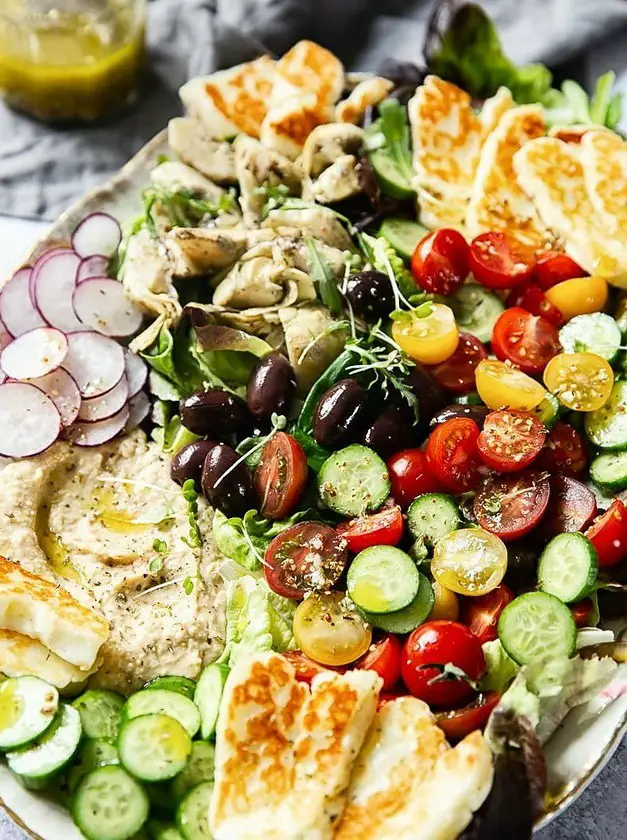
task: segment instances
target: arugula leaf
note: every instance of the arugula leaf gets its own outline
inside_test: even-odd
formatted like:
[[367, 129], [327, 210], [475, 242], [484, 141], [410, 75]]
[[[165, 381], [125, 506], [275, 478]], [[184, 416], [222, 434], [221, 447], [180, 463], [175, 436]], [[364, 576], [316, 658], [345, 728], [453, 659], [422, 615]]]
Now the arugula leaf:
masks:
[[310, 255], [310, 270], [312, 278], [317, 288], [320, 299], [333, 316], [341, 313], [342, 309], [342, 299], [333, 270], [317, 246], [313, 237], [307, 237], [306, 240]]
[[378, 126], [384, 138], [385, 142], [382, 148], [394, 161], [399, 170], [405, 177], [410, 184], [413, 177], [412, 157], [410, 147], [410, 135], [406, 109], [401, 104], [398, 100], [390, 98], [380, 103], [379, 108], [380, 118], [378, 122]]
[[231, 211], [235, 206], [235, 194], [233, 190], [229, 190], [223, 193], [217, 202], [210, 202], [200, 198], [194, 190], [188, 189], [171, 190], [165, 187], [153, 184], [142, 192], [142, 198], [144, 202], [146, 225], [156, 230], [156, 224], [153, 214], [154, 209], [158, 206], [161, 212], [165, 212], [173, 226], [188, 227], [196, 227], [208, 218], [216, 218], [223, 213]]

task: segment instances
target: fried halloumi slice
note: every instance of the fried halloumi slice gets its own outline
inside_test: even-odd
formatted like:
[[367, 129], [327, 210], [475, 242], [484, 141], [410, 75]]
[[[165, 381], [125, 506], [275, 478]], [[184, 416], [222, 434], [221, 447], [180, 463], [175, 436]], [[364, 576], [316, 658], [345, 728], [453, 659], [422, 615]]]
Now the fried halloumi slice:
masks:
[[78, 603], [68, 592], [51, 582], [28, 572], [18, 565], [0, 557], [0, 629], [20, 633], [40, 642], [60, 658], [82, 670], [89, 670], [94, 665], [100, 648], [109, 636], [109, 627], [105, 619], [94, 611]]
[[592, 204], [604, 228], [614, 237], [622, 238], [624, 243], [627, 233], [627, 143], [617, 134], [604, 130], [590, 130], [582, 136], [580, 145], [585, 184]]
[[549, 136], [559, 139], [567, 143], [580, 144], [583, 136], [590, 131], [602, 131], [612, 133], [610, 130], [603, 127], [588, 124], [558, 125], [550, 127], [548, 132]]
[[479, 115], [482, 132], [482, 138], [484, 142], [491, 133], [496, 127], [505, 113], [516, 105], [510, 90], [502, 85], [497, 91], [495, 95], [486, 100]]
[[340, 60], [332, 53], [313, 41], [302, 40], [297, 43], [277, 61], [275, 67], [276, 73], [271, 98], [273, 107], [292, 97], [297, 93], [307, 92], [315, 95], [317, 101], [324, 107], [330, 107], [338, 100], [344, 87], [344, 68]]
[[450, 748], [427, 705], [418, 699], [405, 697], [385, 704], [378, 712], [367, 740], [354, 767], [348, 794], [347, 804], [334, 836], [336, 840], [430, 840], [454, 840], [466, 827], [489, 793], [493, 778], [492, 755], [481, 733], [475, 731], [454, 748]]
[[170, 120], [168, 126], [168, 142], [171, 148], [184, 164], [188, 165], [216, 183], [225, 184], [235, 183], [237, 179], [235, 171], [234, 149], [231, 143], [210, 138], [200, 120], [190, 117], [178, 117]]
[[210, 830], [216, 840], [251, 840], [262, 837], [266, 840], [330, 840], [333, 835], [333, 825], [342, 810], [352, 764], [362, 745], [375, 714], [381, 682], [375, 672], [355, 671], [342, 675], [329, 672], [314, 677], [311, 687], [297, 681], [293, 666], [277, 653], [262, 653], [237, 662], [227, 680], [221, 704], [216, 736], [215, 784], [210, 813]]
[[0, 671], [8, 677], [16, 677], [26, 675], [37, 676], [61, 690], [73, 685], [79, 685], [85, 681], [92, 671], [84, 671], [69, 663], [59, 657], [38, 641], [22, 634], [6, 630], [0, 630]]
[[361, 121], [367, 109], [380, 103], [394, 89], [394, 83], [388, 79], [378, 76], [363, 80], [357, 84], [346, 99], [342, 100], [336, 107], [335, 117], [338, 122], [357, 124]]
[[277, 151], [292, 160], [296, 159], [301, 152], [309, 134], [318, 126], [332, 121], [334, 114], [332, 106], [317, 97], [315, 93], [307, 91], [300, 91], [269, 109], [261, 127], [260, 138], [263, 144], [269, 148]]

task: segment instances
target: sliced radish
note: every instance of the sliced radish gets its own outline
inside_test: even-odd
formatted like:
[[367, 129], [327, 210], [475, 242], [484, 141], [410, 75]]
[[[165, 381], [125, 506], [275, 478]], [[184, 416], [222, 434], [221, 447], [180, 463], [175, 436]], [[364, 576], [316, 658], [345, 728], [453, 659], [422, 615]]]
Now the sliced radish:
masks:
[[127, 348], [124, 348], [125, 366], [126, 377], [128, 381], [129, 391], [129, 399], [133, 398], [141, 389], [144, 385], [147, 379], [148, 373], [148, 366], [141, 357]]
[[112, 416], [118, 412], [127, 401], [129, 392], [128, 383], [124, 375], [117, 384], [108, 392], [100, 396], [83, 400], [80, 409], [78, 416], [79, 420], [87, 422], [94, 422], [105, 419]]
[[59, 413], [52, 400], [38, 388], [28, 383], [8, 382], [0, 385], [0, 454], [9, 457], [23, 457], [35, 455], [47, 449], [58, 437], [61, 426]]
[[66, 251], [52, 255], [44, 260], [33, 274], [32, 285], [36, 305], [42, 317], [51, 325], [67, 333], [85, 329], [84, 326], [77, 317], [72, 306], [72, 297], [76, 282], [76, 275], [80, 261], [79, 255], [71, 251]]
[[68, 352], [68, 341], [64, 333], [57, 329], [50, 327], [41, 327], [23, 334], [12, 341], [3, 349], [0, 355], [0, 366], [8, 377], [21, 380], [37, 378], [47, 375], [61, 366]]
[[100, 255], [111, 258], [116, 251], [120, 243], [122, 236], [120, 225], [113, 217], [106, 213], [98, 212], [88, 216], [79, 223], [72, 236], [72, 245], [75, 251], [83, 258], [95, 255]]
[[75, 314], [83, 324], [105, 335], [120, 337], [130, 336], [140, 328], [143, 318], [142, 314], [132, 302], [127, 299], [122, 283], [117, 280], [105, 277], [86, 279], [74, 288], [72, 303]]
[[96, 446], [111, 440], [124, 429], [130, 414], [129, 405], [125, 404], [118, 412], [111, 417], [95, 422], [79, 422], [72, 425], [66, 432], [67, 438], [72, 442], [81, 446]]
[[33, 304], [30, 294], [31, 268], [25, 267], [18, 270], [9, 281], [5, 284], [0, 293], [0, 317], [6, 329], [12, 336], [16, 337], [33, 329], [47, 325], [44, 320]]
[[62, 254], [72, 254], [74, 253], [73, 249], [66, 247], [56, 247], [42, 253], [33, 264], [31, 273], [30, 288], [30, 294], [33, 305], [36, 307], [35, 292], [34, 287], [36, 278], [42, 265], [50, 258]]
[[78, 268], [77, 275], [77, 283], [80, 283], [89, 278], [107, 276], [109, 264], [109, 258], [101, 255], [95, 255], [84, 258], [81, 262]]
[[121, 346], [112, 339], [92, 331], [85, 331], [68, 334], [68, 353], [64, 362], [64, 366], [75, 380], [83, 397], [88, 398], [95, 397], [105, 393], [113, 388], [120, 380], [125, 373], [124, 354]]
[[54, 403], [59, 413], [63, 427], [69, 426], [77, 419], [81, 403], [81, 397], [79, 389], [71, 375], [64, 368], [60, 368], [47, 375], [33, 380], [29, 383], [41, 389]]
[[150, 400], [145, 392], [141, 391], [130, 399], [128, 404], [130, 411], [128, 419], [125, 428], [126, 431], [130, 431], [140, 425], [148, 415], [150, 411]]

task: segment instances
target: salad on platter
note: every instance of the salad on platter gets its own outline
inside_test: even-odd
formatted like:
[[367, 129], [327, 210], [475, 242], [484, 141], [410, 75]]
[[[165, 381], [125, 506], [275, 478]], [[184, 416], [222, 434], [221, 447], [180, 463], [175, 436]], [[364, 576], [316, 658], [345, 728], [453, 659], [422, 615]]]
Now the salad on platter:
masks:
[[0, 453], [3, 457], [0, 519], [0, 753], [7, 770], [26, 788], [65, 807], [87, 840], [248, 840], [528, 838], [558, 792], [548, 784], [545, 749], [572, 709], [582, 727], [626, 694], [627, 487], [627, 239], [627, 143], [616, 130], [621, 115], [611, 73], [599, 79], [591, 98], [572, 80], [555, 89], [546, 66], [515, 67], [504, 55], [492, 23], [475, 4], [440, 3], [430, 24], [423, 67], [390, 62], [378, 76], [346, 74], [340, 60], [317, 44], [302, 40], [278, 60], [268, 56], [188, 82], [180, 91], [187, 114], [168, 124], [168, 153], [156, 159], [136, 217], [116, 219], [103, 209], [85, 216], [67, 241], [51, 243], [0, 289]]

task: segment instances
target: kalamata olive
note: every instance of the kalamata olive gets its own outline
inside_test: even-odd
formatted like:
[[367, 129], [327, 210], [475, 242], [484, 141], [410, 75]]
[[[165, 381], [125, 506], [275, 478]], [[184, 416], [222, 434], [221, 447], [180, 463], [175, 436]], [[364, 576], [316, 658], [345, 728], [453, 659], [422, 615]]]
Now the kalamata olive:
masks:
[[385, 409], [381, 415], [368, 426], [361, 439], [364, 444], [374, 449], [382, 458], [386, 459], [396, 452], [419, 445], [419, 439], [414, 415], [408, 405], [394, 403]]
[[282, 414], [296, 388], [296, 379], [292, 366], [284, 355], [278, 352], [272, 352], [258, 361], [254, 367], [248, 381], [246, 395], [249, 411], [257, 418], [269, 418], [272, 413]]
[[193, 479], [197, 489], [200, 489], [201, 477], [203, 466], [207, 455], [216, 444], [216, 441], [204, 440], [198, 440], [184, 446], [173, 456], [170, 467], [171, 478], [182, 486], [186, 480]]
[[452, 404], [438, 411], [431, 419], [428, 426], [432, 428], [439, 424], [451, 419], [460, 417], [469, 418], [475, 422], [482, 429], [486, 417], [490, 413], [490, 409], [484, 405], [466, 405]]
[[353, 273], [348, 278], [346, 286], [346, 295], [356, 315], [367, 320], [377, 320], [390, 314], [395, 309], [395, 301], [392, 287], [388, 275], [378, 271], [370, 270]]
[[217, 437], [249, 430], [251, 423], [251, 419], [245, 403], [237, 397], [225, 391], [218, 389], [210, 389], [194, 393], [180, 402], [180, 409], [181, 421], [185, 427], [196, 434]]
[[537, 583], [537, 567], [538, 553], [537, 546], [526, 540], [522, 539], [508, 543], [507, 551], [508, 561], [505, 583], [515, 590], [531, 588]]
[[238, 516], [243, 516], [247, 511], [258, 507], [254, 486], [252, 474], [245, 462], [241, 463], [223, 478], [221, 478], [233, 465], [240, 457], [233, 448], [223, 443], [218, 443], [209, 452], [204, 463], [201, 480], [203, 494], [212, 506], [221, 510], [227, 517]]
[[313, 418], [313, 432], [316, 440], [321, 446], [332, 447], [342, 446], [357, 439], [367, 416], [367, 398], [365, 389], [354, 379], [343, 379], [327, 390], [318, 403]]
[[405, 378], [405, 382], [419, 400], [419, 427], [422, 431], [426, 431], [430, 419], [441, 409], [449, 403], [450, 398], [442, 387], [427, 369], [419, 363], [416, 362]]

